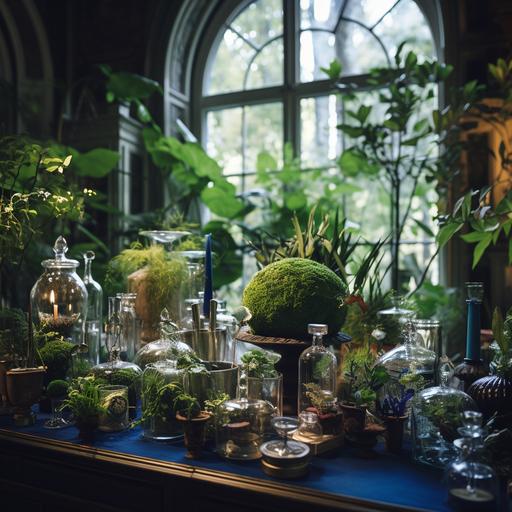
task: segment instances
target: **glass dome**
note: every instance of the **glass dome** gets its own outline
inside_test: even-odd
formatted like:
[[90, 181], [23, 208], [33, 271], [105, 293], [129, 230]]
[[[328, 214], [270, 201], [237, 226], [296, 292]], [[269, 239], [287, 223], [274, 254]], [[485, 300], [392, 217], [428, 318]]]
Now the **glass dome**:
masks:
[[263, 400], [253, 400], [245, 398], [225, 401], [219, 408], [216, 429], [216, 450], [218, 454], [228, 459], [249, 460], [259, 459], [261, 455], [260, 448], [264, 435], [271, 432], [271, 418], [275, 413], [275, 409], [270, 403]]
[[175, 360], [182, 355], [187, 354], [193, 354], [192, 348], [181, 339], [178, 326], [170, 321], [168, 311], [164, 308], [161, 313], [160, 320], [160, 337], [158, 340], [148, 343], [136, 352], [133, 361], [143, 369], [149, 364], [164, 360]]
[[143, 432], [145, 438], [162, 441], [174, 439], [182, 434], [182, 426], [176, 419], [176, 412], [174, 406], [176, 398], [183, 392], [183, 383], [184, 371], [177, 369], [175, 361], [157, 361], [146, 366], [142, 376], [142, 387], [141, 391]]
[[65, 256], [68, 249], [67, 243], [63, 236], [59, 236], [54, 245], [55, 258], [42, 261], [44, 271], [32, 288], [30, 298], [34, 323], [50, 331], [57, 332], [66, 338], [70, 339], [75, 343], [83, 344], [84, 340], [88, 293], [85, 284], [76, 272], [79, 262], [73, 259], [69, 259]]
[[477, 407], [472, 398], [462, 391], [446, 386], [448, 372], [444, 371], [441, 377], [441, 385], [425, 389], [419, 393], [413, 402], [412, 425], [413, 455], [414, 459], [420, 462], [440, 467], [445, 467], [447, 463], [454, 459], [456, 454], [453, 442], [458, 436], [458, 429], [463, 426], [463, 413], [470, 410], [476, 411]]

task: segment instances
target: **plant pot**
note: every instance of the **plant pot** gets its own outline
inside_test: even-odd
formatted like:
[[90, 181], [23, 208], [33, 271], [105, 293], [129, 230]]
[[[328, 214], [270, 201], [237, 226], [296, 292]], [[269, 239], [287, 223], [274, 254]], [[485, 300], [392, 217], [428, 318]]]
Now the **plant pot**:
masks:
[[366, 407], [362, 406], [357, 406], [352, 403], [342, 403], [341, 408], [343, 412], [343, 420], [344, 430], [346, 434], [350, 434], [362, 432], [365, 428], [366, 416]]
[[45, 370], [42, 366], [37, 368], [17, 368], [6, 371], [6, 382], [8, 401], [14, 407], [13, 416], [14, 422], [16, 426], [26, 426], [34, 424], [35, 420], [35, 415], [31, 410], [31, 406], [38, 401], [41, 396]]
[[12, 361], [4, 360], [0, 360], [0, 403], [5, 406], [8, 405], [7, 386], [7, 382], [6, 377], [7, 371], [11, 369], [13, 365]]
[[94, 416], [87, 418], [76, 418], [75, 425], [79, 431], [78, 435], [81, 440], [86, 443], [92, 443], [95, 438], [95, 434], [98, 427], [99, 421], [99, 416]]
[[387, 416], [383, 418], [387, 433], [385, 437], [387, 450], [392, 453], [400, 453], [402, 448], [403, 441], [404, 425], [405, 421], [407, 420], [407, 416], [396, 417], [392, 416]]
[[189, 419], [179, 414], [176, 415], [176, 419], [183, 425], [184, 433], [184, 442], [188, 452], [187, 453], [186, 457], [192, 459], [198, 459], [200, 456], [205, 443], [206, 433], [206, 425], [211, 416], [209, 413], [202, 411], [199, 417]]

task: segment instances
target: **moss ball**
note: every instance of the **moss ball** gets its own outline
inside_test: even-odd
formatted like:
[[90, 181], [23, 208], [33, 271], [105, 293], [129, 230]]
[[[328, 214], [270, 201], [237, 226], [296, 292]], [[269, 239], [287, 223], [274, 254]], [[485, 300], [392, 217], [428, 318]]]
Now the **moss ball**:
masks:
[[52, 380], [48, 385], [46, 391], [46, 395], [51, 399], [57, 399], [66, 397], [68, 393], [69, 387], [68, 381], [60, 380]]
[[249, 309], [252, 315], [249, 325], [255, 334], [265, 336], [304, 338], [308, 337], [307, 327], [309, 323], [327, 324], [330, 336], [336, 334], [344, 323], [346, 312], [342, 301], [346, 293], [346, 287], [338, 276], [325, 266], [314, 261], [300, 258], [286, 258], [273, 263], [256, 273], [245, 289], [243, 296], [243, 305]]
[[54, 339], [56, 340], [49, 341], [40, 349], [39, 353], [42, 361], [46, 368], [46, 377], [47, 382], [58, 379], [64, 379], [71, 364], [72, 353], [75, 346], [74, 344], [60, 339]]

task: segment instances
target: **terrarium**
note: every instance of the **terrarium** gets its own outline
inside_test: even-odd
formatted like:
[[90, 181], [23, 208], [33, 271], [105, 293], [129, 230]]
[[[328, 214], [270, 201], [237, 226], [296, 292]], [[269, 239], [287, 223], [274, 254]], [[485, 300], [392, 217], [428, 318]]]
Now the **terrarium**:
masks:
[[181, 356], [185, 354], [193, 354], [192, 348], [182, 340], [182, 336], [177, 325], [170, 320], [168, 311], [164, 308], [161, 313], [160, 318], [160, 336], [158, 340], [148, 343], [141, 348], [136, 354], [133, 361], [143, 369], [149, 364], [168, 359], [176, 360]]
[[78, 344], [83, 344], [84, 340], [88, 293], [85, 284], [76, 272], [79, 262], [73, 259], [69, 259], [65, 256], [68, 249], [67, 243], [63, 236], [59, 236], [54, 245], [55, 258], [42, 261], [44, 271], [31, 290], [30, 298], [33, 317], [34, 322], [49, 331], [56, 332]]
[[176, 419], [175, 403], [178, 396], [183, 393], [183, 381], [184, 371], [177, 368], [175, 361], [166, 360], [148, 364], [143, 372], [141, 396], [142, 400], [142, 410], [143, 436], [149, 439], [164, 441], [174, 439], [182, 434], [182, 426]]
[[129, 425], [129, 412], [128, 387], [124, 385], [108, 385], [101, 386], [99, 390], [102, 409], [99, 420], [99, 430], [106, 432], [114, 432], [126, 429]]
[[260, 447], [266, 434], [270, 432], [272, 414], [276, 413], [275, 409], [270, 403], [263, 400], [255, 400], [244, 398], [229, 400], [220, 405], [217, 420], [216, 443], [216, 452], [227, 459], [252, 460], [261, 458]]
[[448, 501], [454, 509], [461, 512], [476, 511], [491, 511], [497, 509], [498, 479], [493, 469], [483, 462], [480, 453], [484, 445], [483, 440], [484, 430], [481, 425], [482, 419], [482, 413], [471, 411], [466, 411], [463, 416], [463, 426], [457, 430], [463, 437], [458, 440], [459, 453], [457, 458], [448, 467], [445, 473], [445, 482], [448, 488]]
[[412, 413], [412, 427], [413, 457], [420, 462], [436, 466], [443, 467], [455, 457], [456, 453], [453, 442], [458, 436], [458, 429], [463, 426], [462, 418], [465, 411], [476, 410], [477, 406], [471, 397], [462, 391], [448, 387], [447, 382], [450, 371], [447, 365], [443, 365], [440, 374], [441, 385], [425, 389], [418, 394], [413, 402]]

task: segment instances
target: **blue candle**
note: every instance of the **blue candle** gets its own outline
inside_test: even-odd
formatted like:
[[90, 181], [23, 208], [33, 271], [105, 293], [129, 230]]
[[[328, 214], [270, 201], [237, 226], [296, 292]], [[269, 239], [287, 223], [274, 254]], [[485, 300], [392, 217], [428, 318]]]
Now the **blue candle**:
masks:
[[207, 318], [209, 317], [210, 309], [210, 301], [213, 297], [213, 283], [212, 260], [211, 234], [207, 234], [205, 240], [205, 277], [204, 294], [203, 315]]

